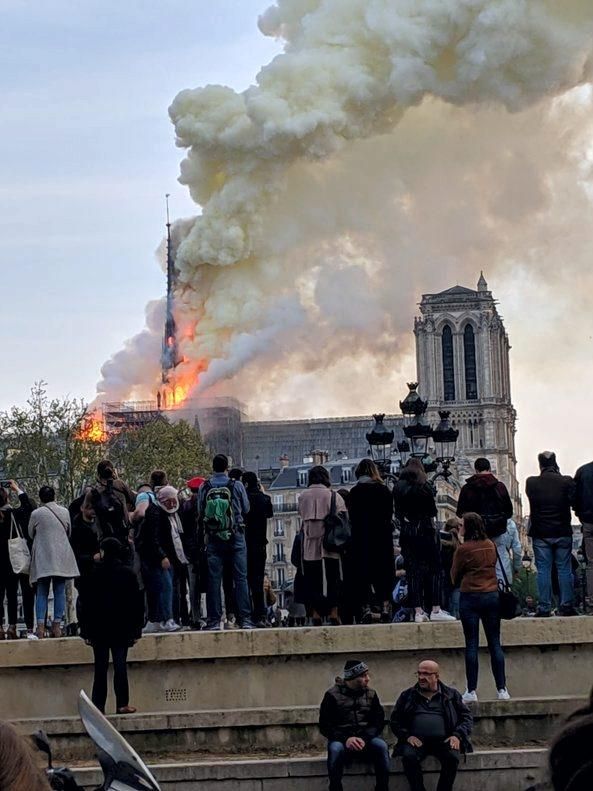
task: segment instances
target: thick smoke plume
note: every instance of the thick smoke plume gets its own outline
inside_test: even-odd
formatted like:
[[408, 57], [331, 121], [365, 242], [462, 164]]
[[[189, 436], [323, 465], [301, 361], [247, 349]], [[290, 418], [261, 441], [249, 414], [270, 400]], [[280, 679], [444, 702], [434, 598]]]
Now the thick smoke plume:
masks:
[[[483, 268], [495, 293], [506, 305], [525, 312], [527, 303], [516, 298], [517, 289], [535, 305], [549, 302], [549, 316], [562, 315], [565, 294], [582, 299], [583, 288], [567, 290], [577, 277], [589, 281], [593, 234], [582, 225], [590, 206], [591, 78], [593, 74], [593, 3], [578, 0], [279, 0], [259, 18], [261, 32], [285, 40], [284, 52], [261, 70], [255, 86], [240, 94], [219, 85], [181, 91], [169, 109], [179, 146], [188, 150], [179, 178], [202, 209], [201, 215], [176, 226], [178, 323], [184, 328], [183, 354], [204, 369], [197, 389], [229, 387], [259, 414], [367, 411], [395, 397], [394, 384], [413, 372], [411, 325], [418, 295], [460, 282], [472, 286]], [[126, 375], [129, 391], [158, 382], [156, 357], [152, 380], [126, 365], [153, 324], [105, 367], [99, 393], [123, 395]], [[519, 314], [505, 316], [515, 347], [521, 337], [531, 377], [548, 346], [534, 346], [532, 337], [550, 326], [519, 327]], [[555, 324], [554, 344], [567, 333], [566, 325]]]

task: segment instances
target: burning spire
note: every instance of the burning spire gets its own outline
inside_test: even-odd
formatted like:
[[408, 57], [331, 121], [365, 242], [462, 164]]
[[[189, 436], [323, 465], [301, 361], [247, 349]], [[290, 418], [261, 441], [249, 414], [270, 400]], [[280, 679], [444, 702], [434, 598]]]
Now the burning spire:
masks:
[[162, 384], [171, 384], [171, 374], [181, 361], [179, 353], [176, 322], [173, 313], [175, 278], [175, 271], [171, 246], [171, 224], [169, 214], [169, 194], [166, 195], [167, 261], [167, 283], [166, 306], [165, 325], [161, 357], [162, 379]]

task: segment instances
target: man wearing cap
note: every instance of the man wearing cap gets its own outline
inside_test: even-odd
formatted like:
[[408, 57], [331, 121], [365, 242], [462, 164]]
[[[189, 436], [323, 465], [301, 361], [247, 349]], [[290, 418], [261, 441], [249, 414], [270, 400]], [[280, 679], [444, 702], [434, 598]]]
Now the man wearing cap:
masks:
[[440, 763], [442, 767], [436, 791], [452, 791], [458, 767], [460, 752], [471, 752], [473, 748], [469, 740], [473, 723], [472, 716], [457, 690], [447, 686], [440, 681], [439, 665], [433, 661], [423, 661], [418, 665], [416, 685], [402, 692], [395, 705], [391, 717], [390, 726], [398, 741], [394, 754], [402, 757], [403, 766], [411, 791], [425, 791], [421, 764], [426, 756], [433, 755]]
[[336, 684], [326, 692], [320, 707], [319, 727], [322, 734], [328, 741], [328, 760], [329, 791], [343, 791], [342, 779], [345, 762], [356, 757], [373, 761], [376, 780], [376, 791], [388, 791], [390, 762], [388, 749], [384, 740], [379, 737], [383, 730], [385, 720], [383, 707], [375, 690], [368, 687], [370, 678], [367, 665], [362, 660], [348, 660], [345, 664], [343, 678], [336, 678]]

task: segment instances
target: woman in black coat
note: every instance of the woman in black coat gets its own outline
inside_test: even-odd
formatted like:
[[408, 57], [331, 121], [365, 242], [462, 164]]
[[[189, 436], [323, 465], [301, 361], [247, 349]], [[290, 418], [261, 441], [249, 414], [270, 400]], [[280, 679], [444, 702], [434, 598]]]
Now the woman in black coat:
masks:
[[121, 561], [123, 547], [117, 539], [110, 537], [101, 542], [101, 561], [97, 563], [85, 585], [85, 599], [81, 603], [81, 636], [93, 647], [95, 666], [92, 701], [104, 714], [107, 695], [107, 677], [110, 651], [114, 667], [114, 688], [116, 700], [116, 710], [118, 714], [134, 713], [136, 709], [129, 705], [129, 688], [127, 674], [127, 651], [141, 635], [144, 611], [144, 603], [136, 575], [132, 569]]
[[[18, 589], [20, 585], [24, 616], [29, 638], [34, 639], [34, 597], [28, 574], [15, 574], [10, 561], [8, 543], [12, 533], [13, 538], [17, 537], [16, 532], [19, 528], [23, 537], [28, 538], [28, 522], [35, 505], [25, 492], [21, 490], [16, 482], [11, 480], [8, 489], [0, 487], [0, 640], [6, 639], [17, 639]], [[17, 495], [20, 503], [18, 508], [14, 508], [10, 505], [9, 496], [10, 492]], [[7, 599], [8, 627], [4, 632], [4, 602], [5, 594]]]
[[428, 480], [421, 460], [411, 457], [403, 469], [393, 491], [395, 516], [400, 521], [400, 544], [404, 560], [408, 585], [408, 604], [415, 609], [415, 623], [427, 622], [429, 618], [423, 607], [430, 611], [430, 621], [455, 621], [454, 617], [440, 608], [442, 568], [441, 564], [439, 535], [434, 522], [437, 513], [434, 490]]
[[381, 621], [390, 622], [390, 603], [395, 581], [395, 574], [392, 519], [393, 507], [392, 495], [380, 476], [377, 466], [371, 459], [363, 459], [358, 465], [355, 471], [357, 482], [348, 494], [347, 503], [352, 531], [349, 566], [354, 590], [355, 617], [362, 623], [371, 623], [373, 619], [371, 605], [376, 604], [381, 607]]

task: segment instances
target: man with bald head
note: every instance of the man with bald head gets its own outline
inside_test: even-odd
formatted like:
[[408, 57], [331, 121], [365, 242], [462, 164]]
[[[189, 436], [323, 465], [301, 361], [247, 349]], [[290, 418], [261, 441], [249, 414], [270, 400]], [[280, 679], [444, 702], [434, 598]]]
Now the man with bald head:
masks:
[[420, 662], [416, 673], [417, 683], [402, 693], [395, 704], [391, 717], [390, 726], [398, 741], [394, 754], [402, 757], [403, 766], [411, 791], [425, 791], [421, 764], [426, 756], [431, 755], [438, 759], [442, 767], [436, 791], [452, 791], [457, 771], [460, 753], [472, 751], [470, 737], [473, 723], [471, 714], [458, 691], [442, 683], [438, 664], [430, 659]]

